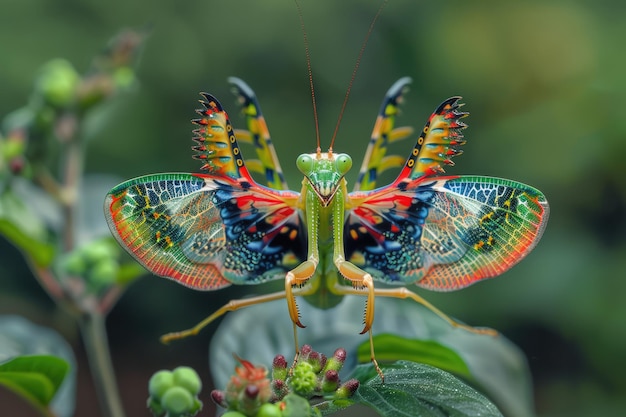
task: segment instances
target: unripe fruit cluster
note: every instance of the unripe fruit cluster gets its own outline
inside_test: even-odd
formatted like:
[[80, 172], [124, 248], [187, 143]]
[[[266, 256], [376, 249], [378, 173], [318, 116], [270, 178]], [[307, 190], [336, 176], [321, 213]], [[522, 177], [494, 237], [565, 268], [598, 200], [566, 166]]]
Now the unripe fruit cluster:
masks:
[[164, 414], [170, 417], [175, 417], [192, 416], [202, 409], [202, 402], [197, 398], [202, 386], [201, 381], [198, 375], [192, 368], [181, 366], [172, 371], [162, 370], [155, 373], [151, 378], [149, 382], [149, 392], [148, 407], [152, 410], [153, 414], [159, 416]]
[[60, 268], [61, 276], [66, 276], [81, 277], [86, 281], [88, 288], [91, 292], [96, 293], [116, 283], [119, 268], [119, 264], [117, 259], [119, 254], [119, 248], [111, 239], [106, 238], [90, 242], [77, 248], [73, 251], [66, 254], [62, 257], [59, 264]]

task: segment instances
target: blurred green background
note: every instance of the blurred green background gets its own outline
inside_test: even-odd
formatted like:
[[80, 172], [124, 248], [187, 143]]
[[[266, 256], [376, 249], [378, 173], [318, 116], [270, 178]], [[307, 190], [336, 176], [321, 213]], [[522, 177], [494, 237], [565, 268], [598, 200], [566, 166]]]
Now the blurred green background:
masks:
[[[540, 416], [620, 416], [626, 408], [626, 358], [626, 303], [620, 301], [626, 292], [626, 163], [626, 119], [621, 108], [626, 101], [625, 4], [620, 1], [435, 1], [391, 0], [377, 23], [364, 56], [334, 149], [350, 153], [359, 166], [384, 91], [400, 76], [411, 76], [414, 81], [398, 124], [420, 128], [436, 105], [451, 95], [462, 95], [471, 114], [464, 153], [448, 173], [500, 176], [531, 184], [545, 193], [551, 205], [550, 219], [543, 240], [528, 258], [501, 277], [452, 294], [421, 293], [445, 312], [466, 322], [496, 328], [520, 346], [527, 355], [534, 379], [537, 411]], [[196, 171], [200, 165], [191, 159], [190, 123], [200, 90], [210, 92], [222, 100], [236, 126], [243, 127], [225, 78], [232, 75], [243, 78], [256, 90], [290, 185], [296, 187], [300, 180], [293, 162], [298, 153], [315, 150], [315, 138], [301, 31], [295, 4], [290, 1], [187, 1], [183, 2], [64, 0], [5, 0], [0, 7], [0, 116], [26, 104], [39, 68], [52, 58], [65, 57], [84, 72], [93, 56], [120, 28], [151, 28], [138, 71], [139, 89], [107, 106], [104, 116], [90, 120], [87, 174], [117, 176], [109, 184], [143, 174], [172, 171]], [[154, 370], [186, 363], [206, 370], [206, 348], [211, 331], [169, 347], [158, 344], [159, 334], [188, 327], [237, 294], [237, 289], [203, 294], [155, 277], [144, 277], [129, 288], [108, 319], [113, 357], [128, 415], [145, 415], [146, 380]], [[379, 5], [379, 1], [301, 1], [310, 44], [323, 147], [328, 145], [360, 44]], [[18, 252], [0, 240], [0, 314], [19, 314], [60, 331], [75, 347], [80, 361], [78, 415], [95, 415], [95, 401], [76, 328], [38, 286]], [[85, 195], [94, 200], [93, 228], [104, 225], [100, 206], [104, 195]], [[412, 143], [398, 149], [407, 154]]]

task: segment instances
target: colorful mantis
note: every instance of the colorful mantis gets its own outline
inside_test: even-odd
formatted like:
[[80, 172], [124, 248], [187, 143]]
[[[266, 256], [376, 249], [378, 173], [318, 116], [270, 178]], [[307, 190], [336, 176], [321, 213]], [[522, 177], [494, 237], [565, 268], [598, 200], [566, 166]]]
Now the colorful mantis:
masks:
[[[254, 92], [242, 80], [231, 78], [247, 120], [248, 131], [234, 131], [222, 105], [212, 96], [204, 93], [194, 138], [196, 158], [203, 162], [203, 174], [169, 173], [144, 176], [119, 184], [106, 196], [105, 215], [111, 231], [119, 243], [153, 274], [172, 279], [195, 290], [215, 290], [234, 284], [255, 284], [278, 279], [284, 280], [284, 291], [229, 302], [192, 329], [163, 336], [166, 341], [194, 334], [224, 313], [254, 304], [285, 298], [296, 335], [296, 327], [302, 327], [295, 298], [300, 295], [322, 309], [332, 307], [345, 295], [357, 294], [366, 296], [363, 333], [371, 332], [376, 297], [409, 298], [421, 303], [453, 325], [481, 332], [453, 321], [404, 285], [412, 284], [435, 291], [452, 291], [503, 273], [527, 255], [536, 245], [546, 226], [549, 209], [545, 196], [534, 188], [511, 180], [476, 176], [439, 176], [464, 143], [462, 119], [468, 115], [460, 110], [459, 97], [447, 98], [430, 116], [408, 158], [387, 155], [389, 144], [411, 135], [411, 128], [395, 128], [395, 118], [401, 98], [410, 80], [403, 77], [389, 89], [383, 101], [353, 192], [349, 192], [344, 178], [352, 165], [351, 156], [331, 150], [299, 155], [295, 163], [304, 176], [300, 192], [289, 190]], [[394, 182], [377, 188], [379, 174], [391, 168], [401, 168]], [[254, 144], [258, 160], [244, 162], [238, 141]], [[265, 186], [252, 179], [251, 170], [265, 176]], [[378, 288], [376, 281], [403, 286]], [[371, 342], [372, 361], [378, 369]]]

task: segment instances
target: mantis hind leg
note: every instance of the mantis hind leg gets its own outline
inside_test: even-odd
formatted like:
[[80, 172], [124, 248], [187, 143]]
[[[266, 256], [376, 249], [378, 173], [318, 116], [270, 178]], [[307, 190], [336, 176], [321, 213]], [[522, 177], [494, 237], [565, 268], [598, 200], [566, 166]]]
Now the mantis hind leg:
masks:
[[[492, 329], [484, 328], [476, 328], [456, 321], [447, 315], [423, 298], [417, 294], [405, 287], [395, 288], [372, 288], [368, 288], [367, 294], [364, 294], [364, 289], [351, 286], [339, 285], [335, 285], [334, 292], [341, 295], [354, 295], [367, 296], [368, 301], [366, 305], [365, 314], [366, 328], [362, 333], [368, 332], [369, 334], [371, 361], [384, 384], [384, 375], [377, 362], [375, 355], [372, 331], [370, 326], [373, 322], [374, 314], [374, 304], [369, 302], [370, 298], [379, 297], [389, 297], [401, 299], [410, 299], [422, 305], [430, 310], [453, 327], [460, 328], [473, 333], [492, 336], [496, 336], [500, 333]], [[367, 320], [369, 317], [371, 321], [368, 326]], [[348, 263], [357, 269], [357, 267]]]
[[286, 298], [286, 293], [282, 291], [249, 298], [231, 300], [212, 314], [191, 328], [182, 331], [169, 333], [160, 337], [161, 342], [166, 344], [174, 340], [177, 340], [196, 335], [205, 327], [226, 313], [238, 310], [250, 306]]
[[444, 313], [422, 297], [405, 287], [401, 287], [397, 288], [380, 288], [375, 290], [376, 296], [383, 297], [389, 297], [401, 299], [410, 299], [422, 305], [450, 324], [453, 327], [462, 329], [473, 333], [493, 336], [497, 336], [499, 333], [495, 330], [487, 328], [478, 328], [461, 323], [453, 319]]
[[[414, 292], [405, 287], [399, 287], [397, 288], [373, 288], [372, 290], [374, 297], [386, 297], [402, 299], [410, 299], [422, 305], [434, 313], [453, 327], [460, 328], [475, 334], [483, 334], [493, 336], [500, 334], [495, 330], [487, 328], [478, 328], [461, 323], [453, 319], [440, 310], [425, 299]], [[336, 285], [335, 292], [342, 295], [356, 295], [365, 296], [363, 290], [348, 286]], [[373, 305], [372, 307], [372, 321], [373, 319]], [[367, 296], [369, 300], [370, 295], [368, 292]], [[367, 311], [369, 304], [366, 308], [366, 317]]]

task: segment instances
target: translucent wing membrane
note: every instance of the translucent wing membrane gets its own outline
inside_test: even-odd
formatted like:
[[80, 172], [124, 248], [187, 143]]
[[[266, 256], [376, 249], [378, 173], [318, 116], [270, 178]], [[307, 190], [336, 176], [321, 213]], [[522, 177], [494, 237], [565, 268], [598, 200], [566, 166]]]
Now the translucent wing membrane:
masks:
[[405, 162], [407, 158], [395, 155], [389, 156], [386, 155], [389, 145], [394, 142], [408, 137], [413, 133], [413, 129], [409, 127], [403, 127], [395, 128], [395, 118], [399, 111], [399, 106], [402, 101], [402, 95], [406, 92], [411, 81], [410, 77], [404, 77], [399, 80], [388, 90], [382, 103], [379, 112], [360, 170], [357, 181], [354, 187], [355, 191], [361, 190], [364, 191], [376, 188], [376, 182], [381, 173], [390, 168], [400, 168]]
[[295, 205], [298, 194], [259, 188], [249, 183], [206, 175], [176, 174], [158, 174], [127, 181], [114, 188], [107, 196], [105, 203], [106, 217], [114, 236], [146, 268], [157, 275], [173, 279], [194, 289], [213, 290], [233, 283], [238, 284], [256, 283], [284, 277], [285, 272], [304, 259], [306, 251], [306, 235]]
[[105, 199], [105, 217], [114, 236], [138, 261], [155, 274], [172, 279], [195, 289], [212, 290], [234, 283], [241, 284], [256, 283], [276, 278], [284, 278], [286, 271], [297, 265], [306, 257], [306, 234], [300, 214], [296, 206], [299, 193], [269, 189], [254, 182], [246, 168], [227, 114], [212, 95], [204, 94], [203, 109], [197, 111], [202, 117], [193, 121], [199, 128], [194, 131], [196, 158], [205, 162], [202, 168], [209, 174], [159, 174], [142, 177], [125, 182], [112, 189]]
[[371, 273], [375, 279], [390, 282], [413, 283], [426, 288], [443, 291], [462, 288], [482, 279], [496, 276], [507, 270], [529, 253], [541, 237], [548, 218], [548, 204], [543, 194], [530, 186], [503, 179], [483, 177], [445, 177], [412, 182], [408, 188], [387, 187], [368, 193], [350, 194], [354, 207], [347, 216], [345, 234], [347, 259]]
[[242, 130], [236, 129], [235, 133], [237, 137], [241, 142], [248, 143], [254, 146], [258, 159], [256, 160], [246, 160], [246, 166], [252, 171], [264, 176], [266, 183], [270, 188], [279, 189], [288, 189], [280, 164], [258, 101], [254, 92], [243, 80], [235, 77], [231, 77], [227, 80], [234, 86], [233, 90], [236, 95], [242, 108], [242, 112], [246, 118], [248, 130]]
[[[482, 279], [499, 275], [519, 261], [536, 245], [542, 234], [548, 218], [548, 204], [543, 194], [530, 186], [503, 179], [483, 177], [433, 177], [434, 174], [443, 172], [443, 166], [453, 164], [451, 158], [461, 153], [459, 147], [465, 143], [462, 132], [467, 126], [459, 120], [468, 114], [460, 111], [459, 97], [453, 97], [444, 101], [429, 118], [401, 172], [392, 184], [372, 191], [351, 193], [344, 231], [346, 258], [367, 271], [376, 279], [388, 282], [413, 283], [426, 288], [445, 291], [462, 288]], [[407, 83], [400, 80], [389, 90], [380, 113], [375, 132], [388, 132], [392, 123], [400, 92]], [[376, 153], [384, 152], [383, 139], [369, 142], [373, 157], [368, 155], [368, 169], [362, 170], [365, 175], [362, 186], [372, 184], [371, 178], [375, 178]]]

